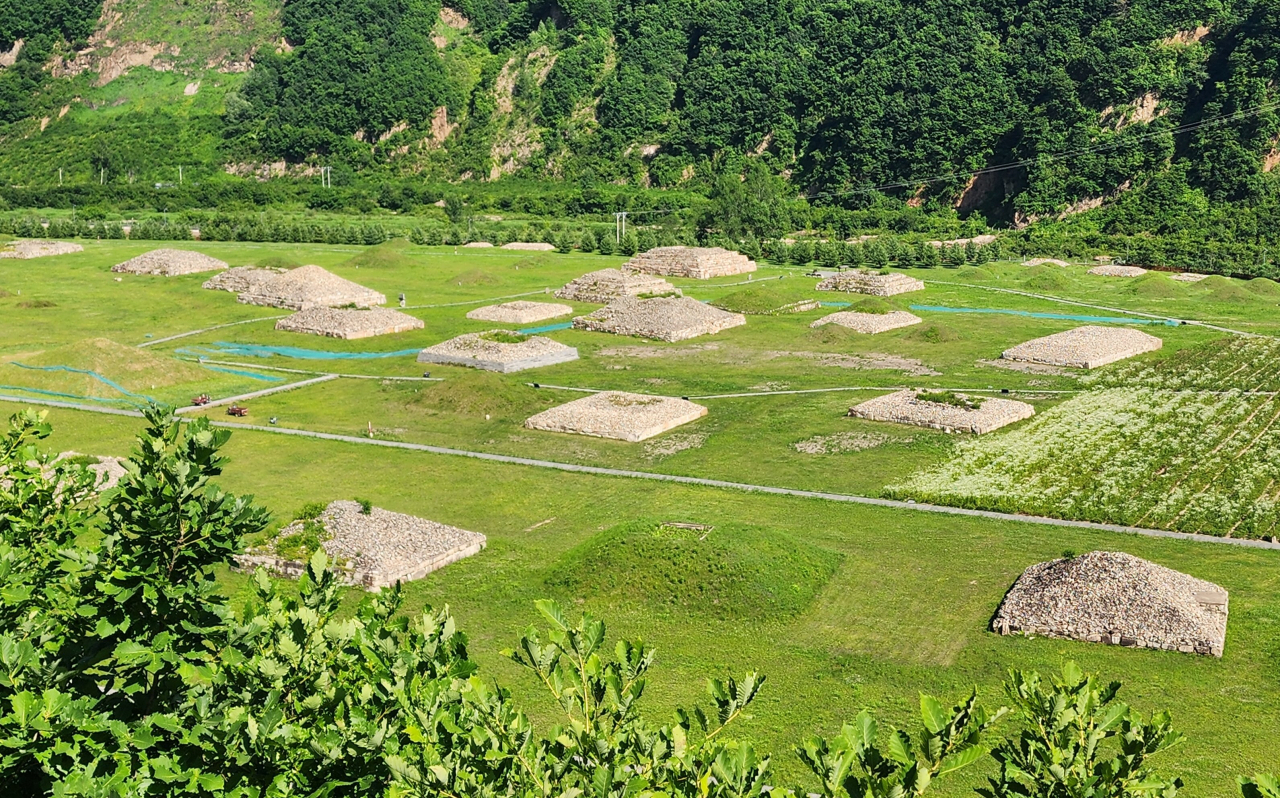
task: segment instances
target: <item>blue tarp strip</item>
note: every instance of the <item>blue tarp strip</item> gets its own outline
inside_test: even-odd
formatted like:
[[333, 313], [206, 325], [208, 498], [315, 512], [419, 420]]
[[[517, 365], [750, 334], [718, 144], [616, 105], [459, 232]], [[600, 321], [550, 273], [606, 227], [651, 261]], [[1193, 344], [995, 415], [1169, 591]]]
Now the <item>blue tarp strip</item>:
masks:
[[529, 335], [560, 330], [569, 329], [573, 327], [572, 322], [561, 323], [537, 327], [522, 329], [517, 331], [518, 334]]
[[150, 401], [150, 397], [130, 391], [114, 381], [94, 371], [66, 366], [40, 366], [30, 365], [15, 361], [10, 361], [11, 365], [30, 370], [53, 371], [61, 371], [86, 375], [91, 377], [127, 396]]

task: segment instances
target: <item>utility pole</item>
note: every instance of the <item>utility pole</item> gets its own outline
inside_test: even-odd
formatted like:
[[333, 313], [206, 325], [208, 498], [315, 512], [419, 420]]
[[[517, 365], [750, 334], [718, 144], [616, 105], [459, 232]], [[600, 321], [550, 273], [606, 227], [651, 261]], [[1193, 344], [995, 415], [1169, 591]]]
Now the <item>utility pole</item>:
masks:
[[100, 174], [100, 185], [105, 185], [105, 167], [102, 167]]
[[322, 180], [322, 188], [332, 188], [331, 175], [331, 167], [323, 166], [320, 169]]
[[59, 167], [58, 171], [59, 181], [59, 187], [63, 187], [63, 169]]
[[179, 165], [179, 182], [180, 186], [183, 185], [184, 180], [183, 175], [183, 166]]
[[616, 243], [620, 243], [621, 239], [625, 234], [626, 230], [626, 220], [627, 212], [615, 212], [615, 235]]

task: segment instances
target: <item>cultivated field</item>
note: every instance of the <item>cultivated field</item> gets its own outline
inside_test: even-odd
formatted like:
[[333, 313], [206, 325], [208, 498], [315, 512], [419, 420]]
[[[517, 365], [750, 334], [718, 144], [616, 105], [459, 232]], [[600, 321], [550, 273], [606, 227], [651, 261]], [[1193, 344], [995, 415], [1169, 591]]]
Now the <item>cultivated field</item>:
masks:
[[[696, 701], [703, 677], [760, 668], [770, 679], [746, 732], [773, 750], [788, 782], [801, 771], [788, 748], [808, 732], [832, 733], [865, 706], [897, 722], [909, 719], [919, 690], [955, 697], [974, 684], [992, 705], [1006, 667], [1054, 670], [1067, 658], [1126, 684], [1124, 694], [1141, 709], [1168, 708], [1190, 740], [1176, 755], [1192, 796], [1233, 796], [1235, 775], [1274, 767], [1271, 738], [1280, 723], [1275, 632], [1280, 620], [1280, 552], [581, 473], [373, 445], [402, 442], [556, 462], [869, 496], [883, 495], [1237, 537], [1274, 535], [1280, 411], [1273, 342], [1230, 333], [1280, 334], [1277, 285], [1215, 278], [1185, 284], [1158, 272], [1123, 280], [1086, 276], [1084, 266], [914, 270], [927, 289], [875, 301], [924, 321], [872, 336], [813, 322], [846, 306], [828, 304], [803, 312], [748, 316], [746, 325], [674, 344], [559, 327], [571, 317], [509, 327], [578, 348], [580, 359], [510, 375], [415, 361], [420, 350], [465, 333], [495, 330], [495, 322], [466, 318], [473, 309], [516, 299], [543, 301], [577, 275], [622, 264], [623, 257], [391, 246], [371, 257], [354, 247], [228, 244], [191, 245], [234, 266], [314, 264], [379, 293], [425, 323], [423, 329], [360, 340], [322, 338], [273, 329], [281, 310], [238, 303], [230, 293], [200, 289], [205, 276], [112, 275], [109, 268], [151, 247], [87, 243], [85, 252], [33, 261], [0, 260], [0, 395], [127, 409], [149, 397], [184, 404], [199, 392], [220, 399], [331, 374], [342, 377], [247, 401], [253, 425], [366, 438], [366, 445], [245, 430], [233, 435], [224, 487], [257, 496], [285, 526], [306, 503], [367, 498], [377, 506], [486, 535], [488, 548], [409, 585], [409, 607], [450, 604], [484, 668], [524, 694], [534, 685], [499, 654], [534, 617], [532, 600], [549, 596], [608, 617], [616, 633], [642, 636], [660, 650], [651, 692], [661, 710]], [[1228, 589], [1231, 613], [1223, 659], [992, 633], [989, 624], [1008, 587], [1031, 564], [1096, 549], [1121, 550]], [[525, 419], [585, 395], [565, 388], [686, 396], [708, 415], [638, 443], [527, 429]], [[907, 387], [1027, 401], [1037, 415], [981, 437], [846, 417], [854, 404]], [[1152, 321], [1134, 327], [1162, 339], [1163, 349], [1088, 372], [1000, 360], [1001, 352], [1029, 340], [1104, 320]], [[54, 449], [125, 456], [139, 419], [53, 408]], [[818, 279], [762, 263], [751, 283], [778, 286], [785, 302], [858, 303], [864, 296], [815, 290]], [[669, 278], [686, 296], [711, 301], [743, 290], [743, 276], [704, 281]], [[989, 763], [939, 788], [955, 795], [984, 780]], [[227, 572], [225, 589], [238, 595], [248, 577]], [[569, 301], [578, 316], [600, 305]], [[1169, 324], [1165, 317], [1217, 325]], [[221, 406], [203, 412], [228, 421]], [[21, 404], [0, 400], [6, 415]]]

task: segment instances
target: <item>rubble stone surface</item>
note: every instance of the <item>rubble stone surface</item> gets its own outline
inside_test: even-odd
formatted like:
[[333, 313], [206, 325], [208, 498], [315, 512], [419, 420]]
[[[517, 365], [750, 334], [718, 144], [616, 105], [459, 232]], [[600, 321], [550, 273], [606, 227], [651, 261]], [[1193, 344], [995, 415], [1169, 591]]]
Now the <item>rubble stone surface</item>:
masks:
[[142, 254], [112, 267], [111, 272], [118, 273], [175, 276], [201, 272], [223, 270], [229, 266], [226, 262], [198, 252], [166, 248], [162, 248]]
[[1001, 357], [1008, 360], [1090, 369], [1162, 348], [1162, 339], [1135, 329], [1087, 325], [1029, 341], [1004, 351]]
[[899, 273], [886, 273], [861, 269], [842, 272], [829, 276], [818, 283], [817, 290], [851, 292], [885, 297], [915, 291], [924, 290], [926, 284], [921, 280]]
[[[485, 535], [428, 520], [375, 507], [367, 516], [361, 512], [361, 505], [354, 501], [333, 501], [316, 520], [323, 526], [326, 537], [320, 545], [341, 567], [346, 583], [376, 589], [419, 579], [451, 563], [478, 553], [487, 546]], [[288, 576], [297, 576], [305, 570], [305, 563], [285, 560], [266, 554], [251, 553], [235, 558], [240, 568], [251, 568], [261, 566]], [[297, 521], [281, 530], [281, 536], [302, 531], [303, 522]]]
[[622, 266], [623, 272], [637, 272], [665, 276], [674, 276], [695, 279], [705, 279], [749, 273], [757, 270], [757, 264], [745, 255], [718, 247], [696, 247], [671, 246], [655, 248], [636, 255]]
[[1023, 634], [1222, 656], [1228, 617], [1228, 592], [1220, 586], [1121, 552], [1095, 551], [1080, 556], [1039, 563], [1028, 567], [1009, 591], [991, 624], [999, 634]]
[[680, 291], [666, 281], [654, 276], [632, 273], [625, 273], [618, 269], [603, 269], [583, 275], [571, 281], [554, 293], [557, 298], [583, 302], [605, 304], [624, 296], [637, 296], [643, 294], [668, 294], [681, 295]]
[[682, 399], [612, 391], [598, 393], [549, 409], [530, 418], [525, 423], [525, 427], [531, 429], [577, 434], [636, 442], [642, 441], [707, 415], [707, 408]]
[[286, 269], [272, 268], [264, 268], [253, 266], [230, 267], [202, 283], [202, 288], [209, 290], [222, 290], [237, 294], [253, 291], [260, 285], [284, 273]]
[[314, 307], [293, 314], [277, 321], [275, 329], [283, 331], [311, 334], [350, 340], [410, 331], [424, 328], [423, 321], [407, 314], [386, 308], [353, 309], [343, 308]]
[[1192, 283], [1200, 282], [1210, 276], [1206, 274], [1190, 273], [1181, 273], [1172, 275], [1170, 279], [1181, 282]]
[[907, 389], [868, 400], [850, 409], [848, 416], [876, 421], [887, 421], [954, 432], [987, 433], [1034, 415], [1034, 406], [1014, 400], [985, 397], [978, 408], [974, 409], [928, 400], [926, 395], [918, 395], [915, 389]]
[[531, 336], [518, 343], [508, 343], [486, 339], [489, 334], [510, 335], [507, 331], [496, 330], [483, 333], [471, 333], [461, 335], [423, 350], [418, 355], [417, 362], [464, 366], [503, 373], [508, 373], [570, 361], [578, 359], [578, 350], [545, 337]]
[[1032, 267], [1042, 265], [1050, 265], [1062, 267], [1066, 267], [1070, 265], [1068, 262], [1057, 259], [1049, 258], [1034, 258], [1023, 262], [1023, 266]]
[[382, 294], [335, 275], [318, 266], [309, 265], [296, 268], [257, 283], [238, 296], [238, 301], [247, 304], [263, 305], [296, 310], [305, 310], [316, 307], [335, 307], [352, 304], [361, 307], [368, 307], [385, 304], [387, 298]]
[[502, 249], [511, 250], [534, 251], [555, 251], [555, 245], [550, 243], [540, 242], [511, 242], [501, 246]]
[[671, 342], [680, 341], [707, 334], [714, 334], [746, 323], [745, 315], [721, 310], [689, 297], [665, 297], [646, 299], [623, 297], [588, 315], [575, 318], [572, 325], [577, 329], [641, 337]]
[[1118, 277], [1139, 277], [1148, 271], [1140, 267], [1115, 265], [1111, 264], [1104, 264], [1089, 269], [1087, 273], [1092, 275]]
[[493, 248], [494, 245], [490, 242], [482, 241], [477, 241], [473, 242], [469, 242], [462, 245], [465, 248]]
[[28, 259], [78, 253], [84, 251], [83, 246], [79, 244], [67, 242], [40, 240], [21, 240], [11, 243], [5, 248], [0, 250], [0, 258], [17, 259]]
[[923, 319], [904, 311], [893, 311], [884, 314], [841, 311], [826, 316], [813, 322], [809, 327], [816, 328], [829, 324], [835, 324], [861, 333], [874, 334], [921, 323]]
[[503, 323], [522, 324], [532, 323], [570, 314], [573, 310], [572, 306], [556, 303], [549, 303], [530, 301], [515, 301], [496, 305], [486, 306], [472, 310], [465, 315], [469, 319]]

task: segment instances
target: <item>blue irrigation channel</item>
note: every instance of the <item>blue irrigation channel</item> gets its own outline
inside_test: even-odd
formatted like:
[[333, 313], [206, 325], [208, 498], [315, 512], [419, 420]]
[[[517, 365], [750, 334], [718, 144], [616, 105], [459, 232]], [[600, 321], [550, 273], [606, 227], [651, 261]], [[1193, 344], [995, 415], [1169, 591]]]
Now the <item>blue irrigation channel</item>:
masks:
[[1012, 315], [1046, 319], [1082, 321], [1100, 323], [1149, 324], [1157, 324], [1169, 326], [1177, 326], [1181, 323], [1175, 320], [1157, 319], [1142, 319], [1127, 317], [1110, 317], [1083, 315], [1046, 313], [1006, 309], [972, 308], [961, 308], [941, 306], [921, 305], [911, 305], [909, 309], [923, 311], [961, 313], [994, 314]]
[[260, 381], [275, 383], [283, 382], [285, 378], [272, 375], [267, 375], [246, 371], [209, 365], [201, 363], [202, 367], [208, 370], [241, 376]]
[[273, 346], [224, 342], [219, 341], [211, 345], [216, 348], [204, 347], [197, 349], [177, 349], [176, 353], [192, 355], [197, 357], [210, 354], [265, 358], [278, 355], [284, 357], [306, 360], [360, 360], [415, 356], [422, 350], [418, 348], [386, 352], [334, 352], [287, 346]]
[[69, 393], [52, 391], [20, 386], [0, 384], [1, 389], [47, 396], [66, 398], [104, 403], [115, 403], [122, 402], [140, 407], [146, 404], [129, 398], [109, 398], [85, 396]]
[[850, 307], [852, 303], [848, 302], [819, 302], [820, 307]]
[[517, 334], [529, 335], [560, 330], [569, 329], [573, 326], [572, 322], [566, 322], [543, 326], [517, 330]]
[[[52, 366], [39, 366], [26, 364], [16, 361], [10, 361], [11, 365], [30, 370], [53, 371], [60, 371], [87, 375], [99, 381], [124, 395], [129, 397], [151, 401], [150, 397], [130, 391], [118, 383], [94, 371], [67, 366], [58, 365]], [[70, 393], [65, 395], [72, 396]]]

